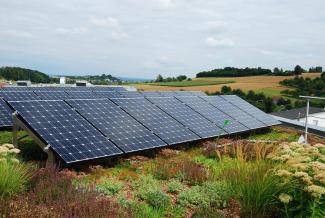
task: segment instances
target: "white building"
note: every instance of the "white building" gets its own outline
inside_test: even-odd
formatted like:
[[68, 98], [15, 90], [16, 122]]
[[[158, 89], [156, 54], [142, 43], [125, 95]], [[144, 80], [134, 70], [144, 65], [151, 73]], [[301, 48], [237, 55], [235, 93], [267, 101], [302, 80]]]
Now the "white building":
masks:
[[[320, 127], [325, 127], [325, 110], [324, 108], [310, 107], [309, 112], [308, 120], [308, 124]], [[277, 112], [271, 113], [273, 115], [289, 119], [298, 121], [304, 123], [305, 123], [306, 117], [306, 107], [302, 107], [304, 108], [299, 108], [285, 111], [281, 112]]]

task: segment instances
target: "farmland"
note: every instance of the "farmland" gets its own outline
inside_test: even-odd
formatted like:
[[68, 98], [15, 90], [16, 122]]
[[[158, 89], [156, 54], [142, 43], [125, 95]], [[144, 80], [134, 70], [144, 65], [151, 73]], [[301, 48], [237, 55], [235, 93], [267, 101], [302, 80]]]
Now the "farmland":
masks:
[[228, 80], [230, 81], [224, 80], [220, 81], [216, 80], [205, 80], [195, 79], [197, 80], [187, 81], [183, 81], [165, 82], [155, 83], [151, 83], [148, 85], [159, 86], [177, 87], [185, 87], [202, 86], [207, 86], [218, 85], [222, 85], [232, 83], [236, 81]]
[[[133, 155], [128, 158], [117, 160], [113, 163], [92, 166], [77, 170], [52, 168], [38, 168], [36, 164], [40, 160], [35, 160], [31, 163], [26, 162], [24, 146], [33, 147], [33, 142], [27, 138], [21, 145], [21, 152], [7, 144], [0, 146], [1, 161], [0, 166], [0, 214], [5, 217], [107, 217], [135, 217], [273, 217], [322, 217], [325, 212], [324, 161], [325, 149], [324, 140], [311, 135], [310, 140], [314, 147], [291, 142], [297, 140], [299, 133], [295, 131], [278, 127], [274, 127], [270, 132], [255, 134], [241, 138], [225, 138], [207, 141], [188, 147], [178, 147], [158, 150], [154, 153]], [[0, 144], [11, 142], [10, 132], [0, 132]], [[272, 144], [261, 142], [250, 142], [245, 139], [272, 140]], [[223, 144], [224, 148], [217, 148], [216, 144]], [[310, 170], [303, 170], [304, 165]], [[9, 167], [11, 171], [5, 171]]]
[[[133, 84], [137, 89], [147, 91], [174, 91], [178, 90], [193, 91], [202, 91], [212, 93], [220, 90], [223, 85], [223, 82], [228, 83], [227, 85], [234, 89], [241, 89], [244, 91], [252, 90], [257, 91], [264, 91], [271, 94], [270, 90], [271, 91], [279, 92], [288, 88], [280, 86], [279, 82], [285, 79], [293, 78], [293, 76], [252, 76], [248, 77], [229, 77], [221, 78], [195, 78], [191, 81], [186, 81], [186, 84], [189, 84], [188, 86], [181, 86], [178, 84], [182, 82], [176, 82], [178, 87], [175, 86], [175, 84], [168, 84], [171, 86], [164, 86], [153, 84]], [[304, 73], [303, 77], [312, 79], [320, 76], [320, 73]], [[207, 83], [203, 85], [196, 85], [194, 86], [190, 84], [201, 84], [199, 83]], [[220, 84], [211, 85], [210, 82], [216, 82]], [[228, 82], [232, 80], [232, 84]]]

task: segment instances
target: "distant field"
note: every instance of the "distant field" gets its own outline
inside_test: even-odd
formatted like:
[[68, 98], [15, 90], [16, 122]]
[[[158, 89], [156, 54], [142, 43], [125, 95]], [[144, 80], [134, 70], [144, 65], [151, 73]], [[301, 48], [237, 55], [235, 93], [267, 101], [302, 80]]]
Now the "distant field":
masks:
[[[280, 85], [279, 82], [285, 79], [294, 78], [294, 76], [252, 76], [250, 77], [235, 77], [213, 78], [194, 78], [192, 82], [198, 84], [201, 82], [205, 83], [204, 85], [186, 86], [177, 87], [175, 86], [164, 86], [153, 84], [137, 84], [135, 85], [138, 90], [151, 91], [175, 91], [179, 90], [192, 91], [202, 91], [206, 92], [211, 93], [218, 91], [220, 91], [221, 87], [226, 84], [234, 89], [241, 89], [244, 91], [252, 90], [257, 91], [261, 91], [268, 92], [265, 94], [272, 94], [280, 93], [281, 90], [289, 89]], [[308, 77], [312, 79], [320, 76], [320, 73], [305, 73], [302, 77]], [[206, 84], [210, 82], [215, 82], [218, 84]], [[232, 81], [232, 84], [227, 82]]]
[[213, 80], [215, 81], [207, 80], [208, 81], [202, 80], [195, 80], [197, 79], [190, 81], [185, 81], [179, 82], [181, 81], [170, 82], [152, 83], [148, 84], [150, 85], [157, 86], [162, 86], [179, 87], [185, 87], [202, 86], [218, 85], [225, 84], [233, 83], [236, 81], [221, 81]]

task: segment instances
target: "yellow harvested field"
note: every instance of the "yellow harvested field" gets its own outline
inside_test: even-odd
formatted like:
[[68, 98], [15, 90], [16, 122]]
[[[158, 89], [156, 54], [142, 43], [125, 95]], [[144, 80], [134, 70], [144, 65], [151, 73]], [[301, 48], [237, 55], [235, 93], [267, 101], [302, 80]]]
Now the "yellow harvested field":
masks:
[[[294, 78], [294, 76], [253, 76], [249, 77], [235, 77], [213, 78], [196, 78], [192, 80], [213, 81], [236, 81], [233, 83], [225, 84], [234, 89], [241, 89], [245, 91], [252, 90], [256, 91], [257, 90], [262, 89], [283, 90], [287, 88], [280, 85], [279, 82], [285, 79]], [[134, 86], [139, 90], [148, 91], [175, 91], [179, 90], [192, 91], [202, 91], [211, 93], [214, 92], [219, 91], [224, 84], [218, 85], [201, 86], [181, 87], [158, 86], [152, 85], [139, 84]], [[302, 76], [305, 78], [310, 78], [312, 79], [320, 76], [320, 73], [304, 73]]]

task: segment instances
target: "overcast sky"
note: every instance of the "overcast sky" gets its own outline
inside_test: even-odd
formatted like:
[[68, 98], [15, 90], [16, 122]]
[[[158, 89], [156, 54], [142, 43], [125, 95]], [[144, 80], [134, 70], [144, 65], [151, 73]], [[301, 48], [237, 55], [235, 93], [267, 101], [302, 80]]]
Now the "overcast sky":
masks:
[[276, 66], [291, 69], [297, 64], [307, 67], [318, 65], [325, 66], [325, 0], [319, 0], [86, 0], [0, 0], [0, 65], [26, 67], [57, 75], [70, 74], [95, 74], [108, 73], [118, 76], [153, 78], [159, 73], [166, 77], [184, 74], [191, 76], [200, 71], [228, 66], [243, 67], [263, 67], [272, 68]]

